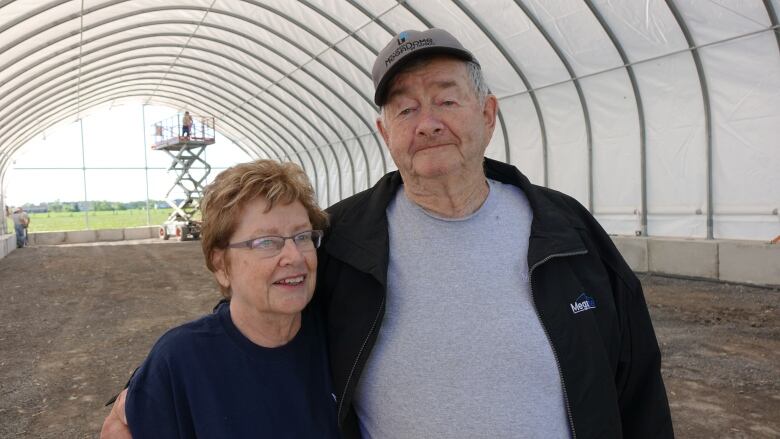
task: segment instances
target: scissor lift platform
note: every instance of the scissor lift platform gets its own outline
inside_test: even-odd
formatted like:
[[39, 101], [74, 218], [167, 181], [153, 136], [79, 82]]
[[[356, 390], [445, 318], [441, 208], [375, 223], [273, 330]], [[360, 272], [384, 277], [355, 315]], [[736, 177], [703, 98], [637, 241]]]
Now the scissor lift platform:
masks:
[[[206, 179], [212, 167], [204, 160], [203, 154], [207, 146], [215, 143], [213, 117], [202, 117], [193, 115], [193, 125], [188, 136], [182, 136], [181, 114], [154, 124], [155, 140], [152, 149], [166, 152], [173, 161], [167, 171], [175, 171], [178, 176], [166, 195], [166, 201], [174, 209], [166, 221], [159, 228], [159, 238], [166, 240], [173, 236], [182, 241], [200, 238], [201, 223], [195, 218], [200, 210], [200, 201], [202, 197]], [[170, 196], [176, 188], [182, 189], [185, 195], [184, 199], [177, 202]]]
[[186, 148], [196, 146], [206, 146], [214, 143], [214, 138], [208, 139], [189, 138], [182, 136], [176, 138], [168, 139], [161, 143], [153, 145], [152, 149], [156, 150], [177, 151]]

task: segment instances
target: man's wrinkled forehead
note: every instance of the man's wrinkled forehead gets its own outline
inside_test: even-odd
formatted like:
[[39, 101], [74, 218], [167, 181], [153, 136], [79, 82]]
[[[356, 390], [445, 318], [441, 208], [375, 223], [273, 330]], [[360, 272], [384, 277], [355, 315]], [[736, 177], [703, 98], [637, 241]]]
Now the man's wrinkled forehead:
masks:
[[[396, 98], [401, 98], [409, 95], [411, 92], [409, 85], [397, 81], [391, 82], [385, 101], [385, 105], [391, 105]], [[428, 89], [433, 93], [448, 89], [457, 87], [458, 83], [453, 79], [441, 79], [432, 81], [426, 84]]]
[[432, 74], [429, 80], [425, 81], [426, 88], [432, 92], [437, 92], [445, 89], [458, 87], [458, 80], [461, 72], [457, 64], [462, 64], [464, 67], [463, 73], [465, 74], [465, 70], [466, 62], [461, 59], [445, 55], [435, 55], [428, 58], [423, 58], [413, 61], [409, 65], [392, 76], [389, 81], [385, 98], [385, 105], [390, 104], [394, 97], [408, 95], [410, 92], [410, 83], [406, 80], [409, 76], [424, 70], [432, 70]]

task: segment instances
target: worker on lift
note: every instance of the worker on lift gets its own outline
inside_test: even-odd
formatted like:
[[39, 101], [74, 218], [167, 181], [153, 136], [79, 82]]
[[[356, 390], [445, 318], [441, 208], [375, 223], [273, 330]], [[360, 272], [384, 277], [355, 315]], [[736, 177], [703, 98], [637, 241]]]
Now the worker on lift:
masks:
[[182, 136], [187, 137], [189, 137], [191, 132], [191, 128], [193, 123], [193, 119], [191, 115], [186, 110], [183, 118], [182, 121]]

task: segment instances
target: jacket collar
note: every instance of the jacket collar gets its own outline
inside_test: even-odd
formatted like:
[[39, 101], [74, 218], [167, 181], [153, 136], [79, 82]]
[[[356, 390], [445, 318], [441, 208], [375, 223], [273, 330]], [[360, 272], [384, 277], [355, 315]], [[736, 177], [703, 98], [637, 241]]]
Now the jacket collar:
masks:
[[389, 262], [389, 247], [388, 224], [386, 210], [402, 183], [400, 173], [394, 171], [385, 175], [371, 188], [353, 196], [355, 202], [348, 204], [348, 209], [340, 209], [336, 207], [339, 212], [336, 223], [331, 223], [324, 247], [327, 253], [343, 261], [359, 270], [370, 274], [378, 280], [382, 285], [386, 286], [387, 269]]
[[[340, 210], [336, 223], [331, 224], [324, 248], [328, 254], [343, 261], [359, 270], [370, 274], [386, 287], [389, 243], [386, 210], [402, 183], [401, 176], [396, 170], [385, 175], [371, 188], [354, 196], [354, 201], [347, 210]], [[533, 211], [533, 216], [528, 255], [528, 267], [533, 267], [552, 255], [583, 251], [585, 247], [578, 231], [585, 227], [579, 219], [554, 202], [550, 196], [553, 191], [533, 185], [516, 167], [485, 157], [484, 167], [487, 178], [520, 187], [525, 194]]]
[[[579, 218], [571, 213], [570, 210], [560, 205], [563, 196], [552, 190], [534, 185], [516, 167], [490, 159], [485, 158], [485, 171], [487, 178], [517, 186], [524, 192], [530, 204], [533, 214], [528, 254], [528, 266], [532, 268], [550, 256], [585, 251], [585, 247], [580, 236], [578, 229], [585, 229], [585, 226]], [[553, 200], [552, 193], [557, 195]]]

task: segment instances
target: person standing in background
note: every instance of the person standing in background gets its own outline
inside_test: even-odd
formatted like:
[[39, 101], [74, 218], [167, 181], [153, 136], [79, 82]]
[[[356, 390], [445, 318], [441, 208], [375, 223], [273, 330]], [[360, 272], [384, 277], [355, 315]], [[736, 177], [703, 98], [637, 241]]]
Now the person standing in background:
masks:
[[30, 221], [29, 215], [24, 211], [22, 207], [17, 207], [14, 212], [12, 216], [16, 236], [17, 248], [21, 248], [27, 246], [28, 242], [27, 237], [27, 229], [29, 225]]

